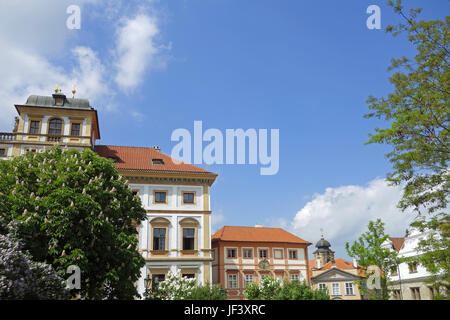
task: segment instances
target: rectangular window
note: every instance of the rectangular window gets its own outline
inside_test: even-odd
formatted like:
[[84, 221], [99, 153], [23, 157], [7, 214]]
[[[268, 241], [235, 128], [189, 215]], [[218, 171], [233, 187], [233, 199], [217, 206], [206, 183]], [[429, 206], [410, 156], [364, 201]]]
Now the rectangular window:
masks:
[[400, 290], [397, 289], [392, 291], [392, 295], [394, 300], [400, 300], [401, 298]]
[[158, 287], [159, 283], [164, 281], [165, 279], [165, 274], [152, 274], [152, 280], [151, 287], [154, 292]]
[[236, 258], [236, 249], [227, 249], [227, 258]]
[[324, 283], [319, 283], [318, 285], [318, 289], [320, 290], [327, 291], [327, 285]]
[[409, 272], [410, 273], [417, 273], [417, 262], [413, 262], [408, 264]]
[[277, 259], [283, 259], [283, 250], [279, 249], [275, 249], [274, 252], [274, 258]]
[[268, 250], [262, 249], [259, 251], [260, 255], [259, 253], [260, 258], [267, 258], [267, 251]]
[[353, 283], [345, 283], [345, 289], [346, 295], [354, 295], [354, 290]]
[[60, 119], [52, 119], [49, 121], [49, 125], [48, 134], [51, 135], [61, 135], [63, 124], [62, 120]]
[[183, 228], [183, 250], [194, 250], [195, 231], [195, 229], [193, 228]]
[[297, 260], [297, 250], [289, 250], [289, 259], [292, 260]]
[[253, 274], [246, 274], [245, 277], [244, 285], [246, 288], [248, 284], [252, 282], [253, 282]]
[[341, 295], [340, 288], [340, 283], [332, 283], [332, 294], [333, 296], [337, 296]]
[[80, 132], [81, 124], [79, 123], [72, 123], [71, 128], [71, 136], [80, 136]]
[[154, 191], [154, 202], [157, 203], [167, 203], [167, 191]]
[[251, 249], [245, 249], [244, 248], [243, 253], [244, 258], [249, 259], [251, 259], [253, 255], [253, 250]]
[[39, 134], [40, 132], [39, 133], [40, 125], [40, 121], [38, 121], [32, 120], [30, 123], [30, 128], [29, 133], [32, 134]]
[[182, 274], [182, 278], [183, 277], [190, 279], [195, 279], [195, 274]]
[[298, 281], [299, 279], [299, 275], [297, 274], [291, 274], [290, 278], [292, 282], [293, 281]]
[[6, 157], [7, 156], [7, 152], [5, 148], [0, 148], [0, 157]]
[[153, 231], [153, 250], [164, 250], [166, 249], [165, 245], [166, 239], [166, 229], [164, 228], [154, 228]]
[[228, 277], [228, 288], [238, 288], [237, 275], [238, 274], [229, 274]]
[[397, 276], [398, 274], [398, 272], [397, 267], [392, 267], [390, 271], [391, 271], [390, 274], [391, 272], [391, 276]]
[[414, 287], [416, 288], [411, 288], [411, 293], [413, 301], [414, 300], [421, 300], [420, 289], [419, 287]]
[[195, 192], [184, 192], [182, 193], [183, 197], [183, 204], [195, 204]]

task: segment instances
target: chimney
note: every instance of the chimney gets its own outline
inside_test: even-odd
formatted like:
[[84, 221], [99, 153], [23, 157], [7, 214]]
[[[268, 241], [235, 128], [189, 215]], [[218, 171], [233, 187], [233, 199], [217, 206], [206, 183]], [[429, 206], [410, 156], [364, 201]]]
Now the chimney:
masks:
[[153, 146], [153, 149], [157, 151], [160, 151], [160, 146]]
[[353, 258], [353, 267], [357, 269], [358, 267], [357, 261], [356, 258]]

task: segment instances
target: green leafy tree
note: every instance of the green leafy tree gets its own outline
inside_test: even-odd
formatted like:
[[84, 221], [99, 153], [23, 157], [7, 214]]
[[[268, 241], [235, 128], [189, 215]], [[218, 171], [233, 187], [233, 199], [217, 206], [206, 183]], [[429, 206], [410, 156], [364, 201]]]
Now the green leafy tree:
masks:
[[[347, 242], [345, 246], [347, 252], [350, 257], [356, 258], [365, 271], [367, 277], [373, 276], [379, 279], [379, 287], [376, 289], [377, 282], [374, 283], [375, 288], [372, 290], [366, 286], [366, 282], [371, 280], [373, 278], [354, 281], [358, 286], [361, 293], [367, 295], [372, 299], [378, 299], [385, 300], [389, 299], [388, 281], [386, 276], [392, 269], [397, 267], [401, 260], [398, 256], [397, 252], [381, 245], [390, 237], [384, 233], [384, 224], [380, 218], [375, 221], [370, 221], [368, 225], [368, 231], [364, 233], [351, 245]], [[378, 269], [378, 273], [373, 274], [370, 270], [374, 266]], [[375, 267], [373, 271], [375, 272]]]
[[190, 300], [225, 300], [226, 298], [226, 292], [220, 285], [216, 284], [212, 285], [208, 283], [203, 286], [195, 286], [188, 298]]
[[245, 298], [249, 300], [328, 300], [330, 299], [327, 293], [321, 290], [314, 290], [305, 284], [304, 280], [301, 284], [298, 280], [290, 281], [286, 280], [283, 282], [268, 276], [264, 276], [261, 280], [259, 284], [252, 282], [249, 283], [244, 291]]
[[389, 70], [397, 70], [389, 78], [395, 89], [385, 98], [369, 97], [368, 101], [370, 112], [365, 117], [386, 120], [389, 126], [385, 128], [376, 128], [374, 134], [370, 134], [369, 143], [389, 144], [394, 149], [386, 155], [394, 168], [387, 178], [391, 183], [404, 186], [404, 194], [398, 205], [403, 211], [409, 208], [419, 211], [426, 211], [432, 217], [421, 226], [435, 231], [440, 237], [421, 241], [418, 248], [423, 254], [418, 259], [433, 275], [430, 280], [440, 287], [449, 288], [449, 263], [450, 249], [448, 235], [449, 214], [447, 208], [449, 196], [450, 178], [449, 166], [450, 146], [449, 138], [450, 106], [449, 100], [450, 86], [449, 58], [450, 50], [450, 17], [440, 20], [418, 20], [421, 9], [411, 9], [406, 12], [401, 0], [387, 2], [401, 18], [402, 22], [395, 26], [387, 26], [386, 31], [394, 35], [405, 34], [417, 51], [413, 59], [405, 57], [393, 59]]
[[420, 263], [422, 265], [433, 275], [424, 281], [436, 289], [437, 294], [432, 298], [436, 300], [450, 299], [450, 241], [449, 237], [450, 231], [450, 226], [447, 220], [441, 216], [431, 218], [427, 221], [423, 219], [419, 219], [411, 225], [423, 232], [431, 231], [427, 237], [420, 241], [418, 247], [419, 255], [408, 259], [408, 261]]
[[329, 295], [323, 290], [314, 290], [307, 286], [305, 281], [302, 282], [293, 280], [295, 281], [285, 281], [282, 286], [276, 297], [276, 300], [330, 300]]
[[0, 234], [0, 300], [11, 300], [24, 299], [28, 300], [45, 299], [64, 299], [70, 296], [69, 290], [67, 289], [65, 280], [57, 275], [54, 271], [51, 266], [44, 263], [33, 261], [29, 253], [23, 249], [23, 245], [17, 237], [17, 230], [14, 223], [7, 224], [9, 225], [4, 224], [6, 230], [5, 234]]
[[144, 264], [144, 260], [137, 250], [137, 235], [136, 224], [145, 218], [145, 212], [138, 197], [134, 196], [128, 184], [118, 173], [112, 161], [101, 157], [89, 149], [81, 151], [74, 149], [67, 150], [59, 147], [54, 147], [42, 153], [28, 153], [24, 156], [16, 157], [9, 161], [0, 161], [0, 214], [5, 222], [14, 221], [18, 223], [18, 233], [24, 244], [24, 249], [29, 251], [34, 261], [50, 264], [59, 276], [67, 278], [67, 266], [76, 265], [81, 269], [81, 289], [72, 291], [72, 295], [79, 295], [87, 299], [131, 299], [138, 295], [134, 283], [140, 277], [140, 269]]
[[218, 285], [211, 285], [208, 283], [204, 286], [196, 284], [196, 279], [192, 278], [182, 277], [180, 270], [175, 273], [169, 272], [166, 279], [158, 284], [154, 291], [149, 292], [148, 299], [151, 300], [225, 300], [226, 296], [226, 292]]

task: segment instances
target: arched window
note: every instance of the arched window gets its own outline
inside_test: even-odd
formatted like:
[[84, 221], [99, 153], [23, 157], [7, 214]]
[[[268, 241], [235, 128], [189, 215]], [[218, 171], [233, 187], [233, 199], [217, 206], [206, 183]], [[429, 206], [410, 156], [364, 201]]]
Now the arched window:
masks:
[[198, 250], [198, 245], [197, 236], [198, 226], [199, 224], [197, 220], [192, 218], [185, 218], [180, 221], [181, 231], [180, 229], [181, 235], [180, 237], [182, 241], [181, 245], [182, 251], [193, 251]]
[[48, 133], [50, 135], [62, 135], [63, 120], [56, 118], [49, 120], [49, 124]]
[[166, 251], [169, 249], [168, 242], [169, 239], [168, 236], [170, 221], [162, 217], [158, 217], [153, 219], [150, 221], [152, 234], [151, 239], [151, 251]]

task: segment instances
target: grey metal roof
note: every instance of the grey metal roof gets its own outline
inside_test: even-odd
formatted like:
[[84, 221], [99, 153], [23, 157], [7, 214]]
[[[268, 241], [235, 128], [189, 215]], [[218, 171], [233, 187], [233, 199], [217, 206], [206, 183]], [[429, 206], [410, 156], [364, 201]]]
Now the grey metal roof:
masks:
[[329, 248], [331, 245], [328, 241], [322, 238], [317, 242], [316, 247], [319, 248]]
[[66, 98], [64, 105], [60, 106], [55, 106], [55, 99], [51, 96], [46, 96], [30, 95], [25, 105], [29, 106], [46, 107], [60, 108], [79, 109], [89, 110], [94, 109], [90, 105], [88, 99]]

